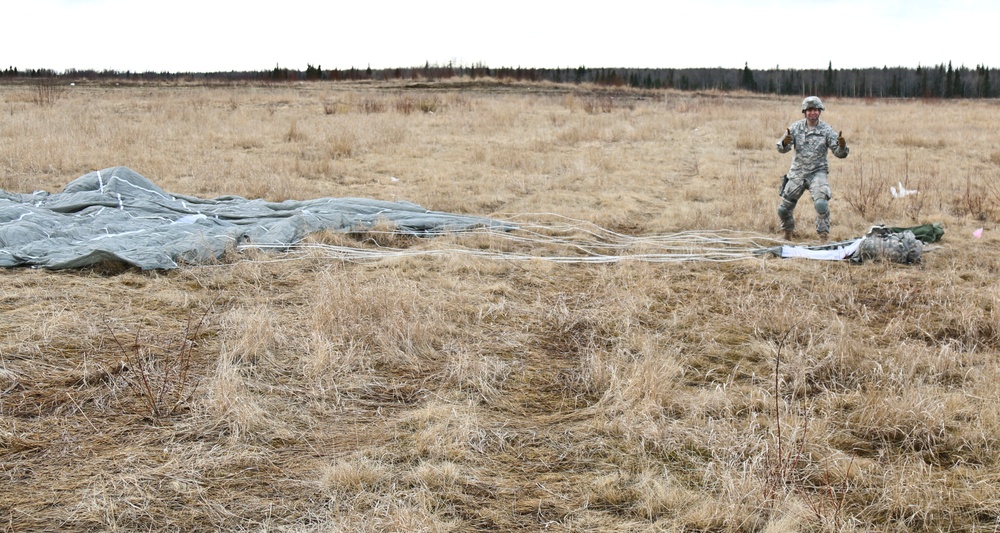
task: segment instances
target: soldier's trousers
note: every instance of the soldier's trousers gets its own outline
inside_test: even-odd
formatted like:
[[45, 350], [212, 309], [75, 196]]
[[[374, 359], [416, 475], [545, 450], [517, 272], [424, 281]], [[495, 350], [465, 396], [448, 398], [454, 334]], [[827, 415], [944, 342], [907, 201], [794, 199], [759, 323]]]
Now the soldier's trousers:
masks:
[[789, 179], [782, 191], [782, 200], [778, 207], [778, 212], [781, 222], [781, 229], [785, 231], [791, 231], [795, 229], [795, 223], [793, 212], [798, 201], [807, 189], [809, 191], [817, 214], [816, 221], [816, 227], [817, 233], [829, 233], [830, 227], [830, 217], [829, 202], [831, 194], [826, 171], [818, 171], [801, 177]]

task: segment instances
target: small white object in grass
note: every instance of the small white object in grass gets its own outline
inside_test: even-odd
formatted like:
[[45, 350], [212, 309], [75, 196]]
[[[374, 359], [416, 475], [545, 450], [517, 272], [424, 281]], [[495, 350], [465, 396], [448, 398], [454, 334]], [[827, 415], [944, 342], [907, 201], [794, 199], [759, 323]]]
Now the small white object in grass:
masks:
[[898, 192], [895, 187], [890, 187], [890, 192], [894, 198], [901, 198], [910, 195], [915, 194], [919, 194], [919, 191], [915, 190], [908, 190], [904, 188], [901, 182], [897, 182], [899, 187]]

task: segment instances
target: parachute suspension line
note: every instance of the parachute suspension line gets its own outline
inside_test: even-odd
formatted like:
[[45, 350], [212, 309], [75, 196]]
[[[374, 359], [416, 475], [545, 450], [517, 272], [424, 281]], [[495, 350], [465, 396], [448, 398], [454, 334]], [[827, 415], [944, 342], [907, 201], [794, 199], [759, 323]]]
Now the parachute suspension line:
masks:
[[[422, 234], [441, 238], [433, 248], [360, 247], [309, 242], [300, 242], [292, 245], [242, 244], [236, 248], [240, 251], [254, 249], [284, 251], [289, 255], [276, 261], [311, 258], [318, 255], [344, 261], [360, 262], [409, 257], [461, 256], [512, 261], [540, 261], [556, 263], [601, 264], [634, 261], [657, 263], [702, 262], [728, 262], [759, 259], [761, 249], [780, 245], [780, 241], [755, 233], [727, 230], [705, 231], [685, 231], [672, 234], [632, 236], [613, 231], [595, 224], [547, 213], [493, 218], [516, 226], [514, 231], [501, 231], [485, 227], [459, 231], [446, 231]], [[367, 235], [402, 235], [396, 231], [358, 231]]]

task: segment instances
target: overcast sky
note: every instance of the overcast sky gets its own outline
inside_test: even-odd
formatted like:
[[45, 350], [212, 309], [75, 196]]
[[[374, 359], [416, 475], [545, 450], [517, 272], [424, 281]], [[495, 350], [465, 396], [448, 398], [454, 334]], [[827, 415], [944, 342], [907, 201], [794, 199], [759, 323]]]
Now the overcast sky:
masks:
[[326, 69], [412, 67], [429, 63], [465, 65], [481, 63], [491, 67], [617, 67], [678, 68], [696, 67], [753, 68], [826, 68], [831, 61], [834, 69], [948, 64], [1000, 68], [1000, 46], [996, 42], [1000, 2], [981, 0], [745, 0], [600, 0], [511, 0], [490, 3], [465, 0], [273, 0], [8, 0], [3, 3], [3, 26], [0, 32], [0, 67], [137, 71], [199, 72], [283, 68], [304, 70], [308, 64]]

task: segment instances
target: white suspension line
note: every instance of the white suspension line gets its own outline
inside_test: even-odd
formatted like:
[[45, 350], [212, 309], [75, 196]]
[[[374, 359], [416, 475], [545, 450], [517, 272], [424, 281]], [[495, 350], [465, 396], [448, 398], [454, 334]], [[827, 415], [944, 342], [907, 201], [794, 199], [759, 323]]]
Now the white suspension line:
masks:
[[[591, 223], [549, 213], [529, 215], [518, 215], [496, 219], [514, 224], [517, 229], [508, 232], [487, 228], [478, 228], [457, 232], [442, 231], [426, 235], [459, 239], [470, 236], [486, 236], [498, 244], [514, 244], [532, 249], [537, 253], [506, 251], [494, 248], [473, 248], [451, 240], [440, 240], [441, 247], [429, 249], [382, 247], [360, 247], [302, 242], [291, 245], [269, 245], [246, 243], [238, 246], [237, 250], [262, 249], [298, 253], [303, 258], [319, 253], [335, 259], [347, 261], [374, 261], [391, 258], [459, 255], [480, 258], [514, 261], [542, 261], [556, 263], [601, 264], [634, 261], [657, 263], [672, 263], [697, 261], [728, 262], [759, 258], [763, 249], [780, 245], [780, 241], [754, 233], [729, 230], [703, 231], [684, 231], [672, 234], [635, 236], [618, 233]], [[393, 231], [364, 231], [359, 233], [374, 235], [403, 235]], [[562, 223], [547, 224], [543, 221], [522, 219], [531, 217], [556, 219]]]

